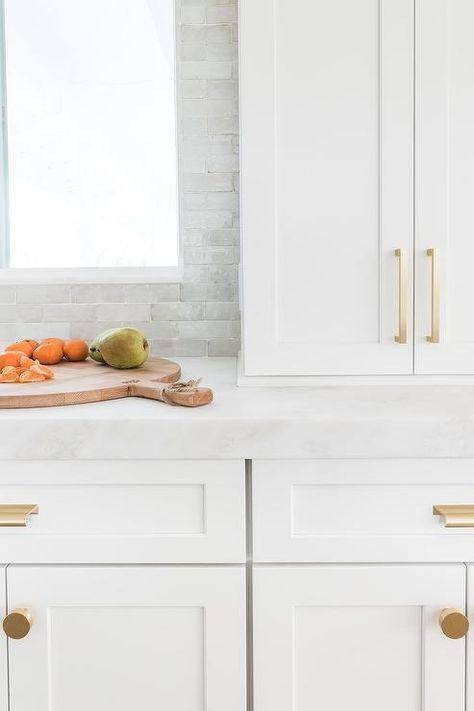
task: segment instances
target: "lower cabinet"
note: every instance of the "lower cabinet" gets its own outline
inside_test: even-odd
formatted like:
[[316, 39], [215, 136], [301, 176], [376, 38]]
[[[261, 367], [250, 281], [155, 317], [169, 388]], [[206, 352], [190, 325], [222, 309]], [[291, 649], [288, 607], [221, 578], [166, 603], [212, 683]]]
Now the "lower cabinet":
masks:
[[[7, 680], [7, 646], [6, 637], [2, 640], [0, 640], [0, 711], [8, 711], [8, 686], [6, 682]], [[6, 588], [4, 583], [5, 577], [5, 568], [0, 565], [0, 613], [3, 618], [6, 614]]]
[[[169, 711], [241, 711], [245, 708], [245, 575], [243, 567], [143, 566], [12, 566], [7, 569], [8, 613], [18, 608], [31, 615], [32, 627], [22, 639], [9, 639], [10, 711], [113, 711], [155, 711], [160, 708]], [[0, 684], [0, 709], [7, 708], [1, 697], [5, 687]], [[0, 584], [0, 604], [4, 589]]]
[[466, 568], [463, 564], [421, 565], [358, 565], [256, 566], [254, 572], [254, 711], [345, 711], [349, 709], [356, 711], [465, 711], [465, 638], [453, 639], [444, 635], [439, 622], [440, 613], [448, 607], [466, 613]]

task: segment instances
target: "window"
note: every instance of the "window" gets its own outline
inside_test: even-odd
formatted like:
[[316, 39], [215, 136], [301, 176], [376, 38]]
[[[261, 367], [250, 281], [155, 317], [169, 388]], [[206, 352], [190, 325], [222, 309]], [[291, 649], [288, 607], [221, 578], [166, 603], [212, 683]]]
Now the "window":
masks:
[[5, 114], [2, 149], [0, 266], [17, 269], [177, 267], [178, 261], [178, 228], [174, 0], [0, 0], [0, 20], [3, 24], [2, 63], [2, 102]]

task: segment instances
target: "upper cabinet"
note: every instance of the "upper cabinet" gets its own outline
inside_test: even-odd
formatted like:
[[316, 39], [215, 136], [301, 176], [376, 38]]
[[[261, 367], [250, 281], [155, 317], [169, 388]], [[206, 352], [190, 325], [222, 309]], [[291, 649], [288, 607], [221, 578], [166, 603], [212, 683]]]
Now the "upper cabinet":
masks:
[[[474, 209], [474, 44], [472, 36], [474, 24], [474, 3], [470, 0], [417, 0], [416, 41], [416, 160], [415, 222], [416, 312], [415, 371], [421, 373], [474, 373]], [[433, 343], [427, 340], [433, 330], [436, 339], [439, 331], [439, 343]], [[426, 251], [435, 249], [435, 264]]]
[[467, 0], [241, 0], [242, 231], [243, 237], [243, 372], [245, 376], [300, 375], [394, 375], [418, 373], [474, 373], [474, 318], [469, 318], [474, 299], [474, 283], [469, 274], [474, 258], [474, 212], [468, 208], [474, 191], [474, 140], [471, 129], [474, 117], [474, 45], [469, 34], [474, 22], [474, 6]]

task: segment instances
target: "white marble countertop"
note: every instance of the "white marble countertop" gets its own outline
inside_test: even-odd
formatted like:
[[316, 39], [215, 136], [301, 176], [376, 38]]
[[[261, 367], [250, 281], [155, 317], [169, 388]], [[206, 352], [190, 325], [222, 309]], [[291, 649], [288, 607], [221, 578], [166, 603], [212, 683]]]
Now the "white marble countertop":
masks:
[[207, 359], [182, 359], [184, 376], [204, 375], [203, 383], [213, 387], [216, 401], [210, 406], [193, 409], [168, 406], [162, 403], [132, 398], [102, 403], [55, 408], [40, 408], [20, 410], [0, 410], [0, 460], [22, 459], [205, 458], [335, 458], [474, 457], [474, 386], [428, 386], [276, 387], [235, 387], [235, 360], [228, 358]]

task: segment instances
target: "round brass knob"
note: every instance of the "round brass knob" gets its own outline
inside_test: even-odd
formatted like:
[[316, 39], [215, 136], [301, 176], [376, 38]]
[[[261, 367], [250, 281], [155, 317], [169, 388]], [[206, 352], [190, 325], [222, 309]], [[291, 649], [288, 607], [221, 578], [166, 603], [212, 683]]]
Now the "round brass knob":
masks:
[[441, 611], [439, 618], [439, 623], [444, 634], [451, 639], [459, 639], [465, 636], [469, 629], [469, 620], [461, 611], [454, 608], [446, 608]]
[[6, 616], [3, 622], [3, 629], [7, 636], [12, 639], [23, 639], [29, 632], [33, 623], [33, 620], [31, 614], [28, 609], [22, 608], [16, 608], [11, 613]]

